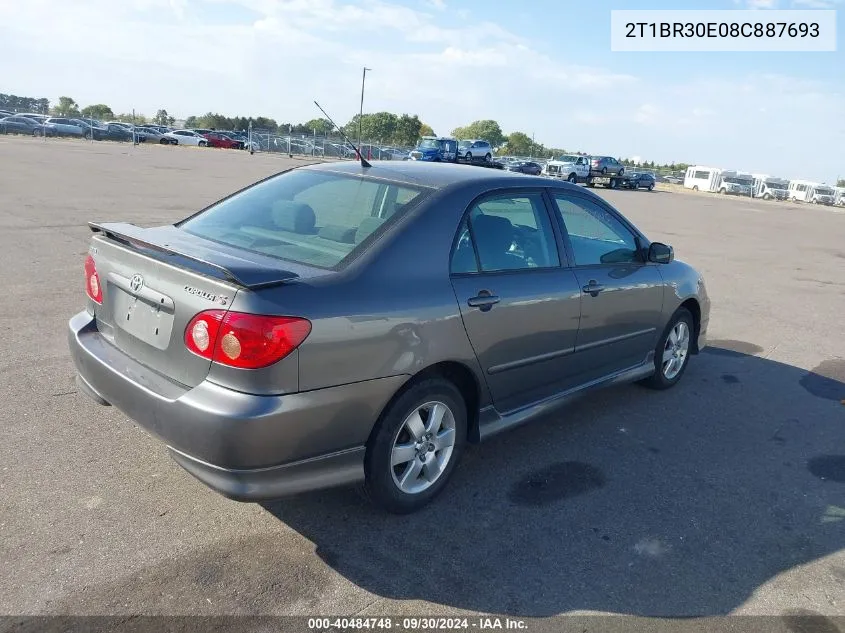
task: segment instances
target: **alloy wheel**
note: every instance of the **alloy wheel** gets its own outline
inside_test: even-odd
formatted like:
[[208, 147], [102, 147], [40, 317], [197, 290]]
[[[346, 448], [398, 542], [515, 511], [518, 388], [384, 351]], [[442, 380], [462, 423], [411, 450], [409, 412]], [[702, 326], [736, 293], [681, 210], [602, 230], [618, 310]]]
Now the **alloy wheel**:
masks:
[[416, 408], [404, 421], [394, 439], [391, 455], [392, 474], [395, 485], [403, 492], [409, 494], [417, 494], [426, 490], [436, 482], [445, 470], [451, 459], [456, 440], [455, 419], [452, 410], [443, 402], [431, 401]]
[[690, 331], [686, 322], [682, 321], [678, 321], [670, 332], [665, 344], [662, 359], [662, 369], [664, 377], [668, 380], [673, 380], [680, 372], [684, 366], [689, 352], [690, 340]]

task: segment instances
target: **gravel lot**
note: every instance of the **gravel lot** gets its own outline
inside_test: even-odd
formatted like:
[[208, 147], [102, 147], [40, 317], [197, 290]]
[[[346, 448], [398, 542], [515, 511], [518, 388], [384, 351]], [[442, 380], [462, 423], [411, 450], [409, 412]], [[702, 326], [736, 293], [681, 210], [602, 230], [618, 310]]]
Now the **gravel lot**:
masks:
[[229, 501], [208, 490], [172, 462], [162, 446], [113, 408], [101, 408], [76, 391], [66, 343], [66, 320], [83, 306], [82, 260], [87, 248], [89, 220], [131, 221], [148, 225], [175, 221], [231, 191], [301, 161], [223, 150], [0, 138], [0, 246], [3, 334], [0, 445], [0, 614], [442, 614], [463, 611], [532, 616], [589, 611], [646, 615], [795, 614], [845, 615], [845, 277], [845, 214], [820, 208], [660, 192], [600, 191], [652, 237], [675, 245], [677, 256], [703, 269], [713, 301], [709, 351], [695, 358], [678, 388], [658, 394], [632, 385], [604, 391], [567, 409], [562, 415], [508, 433], [469, 451], [444, 496], [420, 514], [402, 518], [375, 514], [353, 491], [337, 490], [291, 499], [265, 507]]

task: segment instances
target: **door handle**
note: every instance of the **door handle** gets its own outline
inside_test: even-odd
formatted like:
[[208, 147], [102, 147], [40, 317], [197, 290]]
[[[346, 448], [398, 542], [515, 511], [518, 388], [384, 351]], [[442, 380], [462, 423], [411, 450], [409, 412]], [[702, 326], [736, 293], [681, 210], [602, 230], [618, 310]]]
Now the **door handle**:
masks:
[[583, 292], [589, 294], [594, 297], [598, 296], [599, 293], [605, 289], [605, 286], [596, 282], [595, 280], [591, 280], [588, 284], [582, 287]]
[[482, 291], [477, 296], [469, 298], [467, 301], [468, 306], [478, 308], [482, 311], [487, 311], [491, 309], [493, 305], [500, 302], [500, 297], [493, 295], [488, 292]]

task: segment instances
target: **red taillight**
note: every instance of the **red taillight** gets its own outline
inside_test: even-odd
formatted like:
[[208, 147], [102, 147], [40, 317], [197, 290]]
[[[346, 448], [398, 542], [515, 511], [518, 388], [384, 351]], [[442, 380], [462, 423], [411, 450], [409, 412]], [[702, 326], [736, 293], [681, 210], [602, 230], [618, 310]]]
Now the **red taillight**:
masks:
[[296, 317], [268, 316], [218, 310], [211, 310], [197, 314], [190, 322], [185, 331], [185, 345], [192, 352], [202, 357], [227, 366], [248, 369], [256, 369], [268, 366], [286, 357], [302, 343], [311, 332], [311, 324], [308, 320]]
[[84, 264], [84, 268], [86, 284], [85, 290], [88, 297], [98, 304], [102, 304], [102, 288], [93, 257], [89, 254], [86, 259]]

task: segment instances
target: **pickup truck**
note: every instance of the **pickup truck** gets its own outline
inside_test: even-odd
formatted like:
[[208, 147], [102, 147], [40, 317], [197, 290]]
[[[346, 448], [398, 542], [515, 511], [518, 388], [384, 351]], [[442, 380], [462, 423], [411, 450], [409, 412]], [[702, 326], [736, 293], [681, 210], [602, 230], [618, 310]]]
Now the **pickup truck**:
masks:
[[564, 179], [572, 183], [583, 183], [590, 187], [600, 184], [609, 188], [630, 187], [630, 179], [622, 174], [596, 173], [592, 165], [594, 157], [578, 155], [564, 155], [559, 158], [548, 161], [543, 169], [542, 174], [549, 177]]
[[567, 180], [572, 183], [585, 182], [590, 174], [590, 156], [569, 155], [565, 155], [547, 162], [542, 171], [543, 175]]
[[458, 140], [452, 137], [445, 137], [423, 136], [419, 142], [416, 148], [409, 153], [408, 158], [412, 160], [434, 162], [457, 162]]

